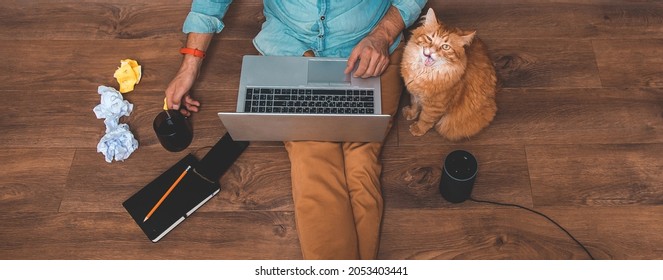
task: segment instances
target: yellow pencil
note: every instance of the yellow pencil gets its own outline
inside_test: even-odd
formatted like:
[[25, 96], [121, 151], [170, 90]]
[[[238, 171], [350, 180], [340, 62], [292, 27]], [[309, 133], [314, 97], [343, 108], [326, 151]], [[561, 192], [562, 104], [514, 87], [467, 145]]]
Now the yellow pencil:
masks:
[[146, 216], [144, 219], [144, 222], [147, 221], [154, 212], [161, 204], [165, 199], [178, 184], [181, 180], [187, 173], [191, 166], [188, 166], [177, 179], [170, 187], [166, 192], [155, 205]]

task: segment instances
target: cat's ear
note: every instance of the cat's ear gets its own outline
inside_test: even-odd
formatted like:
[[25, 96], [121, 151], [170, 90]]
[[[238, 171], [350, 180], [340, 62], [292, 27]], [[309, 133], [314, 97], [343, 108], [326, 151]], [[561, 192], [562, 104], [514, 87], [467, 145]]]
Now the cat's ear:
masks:
[[476, 31], [471, 31], [473, 32], [465, 32], [461, 37], [462, 42], [464, 46], [469, 46], [472, 42], [474, 39], [476, 35]]
[[438, 24], [438, 23], [434, 10], [431, 8], [429, 8], [424, 18], [424, 25], [429, 26]]

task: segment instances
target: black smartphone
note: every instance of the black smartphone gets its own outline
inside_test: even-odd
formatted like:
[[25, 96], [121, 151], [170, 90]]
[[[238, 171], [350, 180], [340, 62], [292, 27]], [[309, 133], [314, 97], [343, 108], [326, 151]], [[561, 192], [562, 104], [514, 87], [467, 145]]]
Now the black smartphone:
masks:
[[237, 141], [233, 140], [230, 134], [226, 133], [211, 149], [203, 158], [199, 164], [197, 170], [200, 174], [213, 181], [218, 181], [221, 177], [232, 165], [241, 154], [249, 145], [249, 141]]

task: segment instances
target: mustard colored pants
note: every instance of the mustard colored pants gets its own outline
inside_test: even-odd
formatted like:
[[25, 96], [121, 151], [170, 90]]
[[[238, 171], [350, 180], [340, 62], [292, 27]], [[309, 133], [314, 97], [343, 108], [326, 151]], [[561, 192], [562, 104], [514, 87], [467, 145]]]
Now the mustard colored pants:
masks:
[[[351, 143], [304, 141], [284, 142], [291, 164], [292, 193], [294, 201], [296, 225], [304, 259], [375, 259], [378, 252], [383, 205], [380, 180], [382, 166], [379, 159], [383, 143]], [[390, 64], [381, 77], [382, 99], [382, 113], [392, 115], [392, 121], [398, 109], [399, 101], [403, 88], [403, 84], [400, 74], [400, 65], [403, 49], [403, 43], [390, 55]], [[308, 51], [306, 56], [313, 55]]]

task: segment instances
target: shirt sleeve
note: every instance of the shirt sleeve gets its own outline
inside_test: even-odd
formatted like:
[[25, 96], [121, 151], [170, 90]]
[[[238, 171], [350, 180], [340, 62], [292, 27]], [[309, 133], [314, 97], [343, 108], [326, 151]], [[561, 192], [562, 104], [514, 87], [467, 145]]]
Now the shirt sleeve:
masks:
[[414, 23], [418, 18], [424, 6], [427, 2], [427, 0], [392, 0], [391, 2], [393, 6], [394, 6], [398, 9], [406, 27], [408, 27]]
[[188, 33], [192, 32], [197, 33], [218, 33], [222, 31], [225, 26], [222, 20], [225, 15], [232, 0], [193, 0], [190, 11], [183, 25], [183, 32]]

